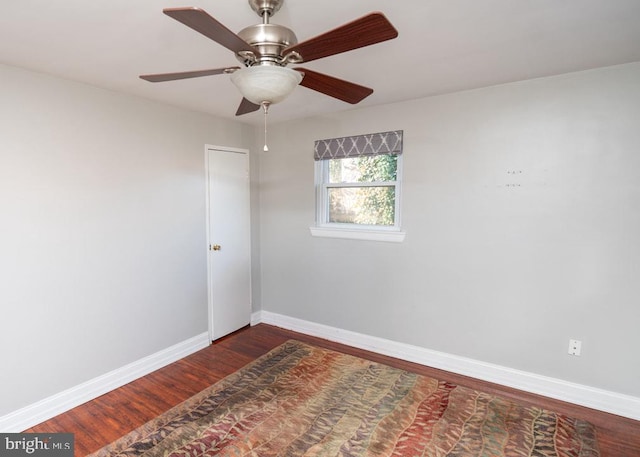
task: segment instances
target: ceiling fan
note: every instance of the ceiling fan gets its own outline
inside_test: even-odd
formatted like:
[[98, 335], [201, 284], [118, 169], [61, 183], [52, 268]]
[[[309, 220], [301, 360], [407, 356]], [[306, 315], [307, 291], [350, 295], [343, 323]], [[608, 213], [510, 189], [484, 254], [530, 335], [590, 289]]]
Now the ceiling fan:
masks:
[[315, 37], [299, 43], [293, 31], [281, 25], [269, 23], [269, 19], [280, 9], [284, 0], [248, 0], [251, 8], [262, 18], [262, 23], [245, 28], [236, 34], [198, 7], [165, 8], [162, 12], [234, 52], [243, 67], [235, 66], [214, 69], [158, 74], [140, 75], [142, 79], [152, 82], [159, 82], [230, 73], [232, 81], [244, 96], [235, 115], [247, 114], [264, 107], [265, 113], [269, 105], [284, 100], [298, 84], [354, 105], [373, 93], [373, 89], [304, 68], [287, 68], [288, 64], [299, 64], [371, 45], [398, 37], [398, 32], [382, 13], [374, 12]]

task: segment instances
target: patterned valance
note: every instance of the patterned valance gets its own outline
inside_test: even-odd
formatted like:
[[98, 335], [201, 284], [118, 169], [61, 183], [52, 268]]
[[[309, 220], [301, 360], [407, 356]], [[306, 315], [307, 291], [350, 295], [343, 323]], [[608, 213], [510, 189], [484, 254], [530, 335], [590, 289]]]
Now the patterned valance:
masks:
[[402, 154], [403, 130], [394, 131], [337, 138], [320, 140], [315, 141], [314, 150], [314, 160], [324, 160], [340, 158], [367, 156], [386, 154]]

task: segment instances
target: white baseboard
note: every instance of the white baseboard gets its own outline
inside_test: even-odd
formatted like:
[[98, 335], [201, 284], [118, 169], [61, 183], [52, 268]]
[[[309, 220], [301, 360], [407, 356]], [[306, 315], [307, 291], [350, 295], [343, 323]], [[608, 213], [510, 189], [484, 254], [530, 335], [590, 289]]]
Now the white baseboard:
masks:
[[385, 355], [502, 385], [633, 419], [640, 420], [640, 398], [596, 388], [476, 360], [449, 354], [328, 326], [265, 311], [257, 311], [252, 317], [251, 324], [264, 323]]
[[175, 345], [98, 377], [49, 397], [1, 417], [0, 418], [0, 431], [8, 433], [17, 433], [29, 428], [128, 383], [204, 348], [210, 344], [209, 333], [205, 332]]

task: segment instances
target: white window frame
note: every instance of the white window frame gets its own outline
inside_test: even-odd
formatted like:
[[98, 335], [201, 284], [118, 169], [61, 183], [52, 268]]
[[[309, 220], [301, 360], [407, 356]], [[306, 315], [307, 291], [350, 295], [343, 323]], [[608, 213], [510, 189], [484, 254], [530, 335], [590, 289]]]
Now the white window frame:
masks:
[[[396, 181], [345, 183], [329, 183], [329, 160], [315, 160], [316, 215], [316, 225], [310, 227], [311, 235], [319, 237], [340, 238], [377, 241], [398, 242], [404, 241], [406, 233], [401, 230], [401, 204], [402, 184], [403, 154], [398, 154], [397, 159]], [[379, 187], [382, 186], [395, 187], [394, 226], [388, 226], [338, 223], [329, 222], [329, 189], [334, 188], [361, 187]]]

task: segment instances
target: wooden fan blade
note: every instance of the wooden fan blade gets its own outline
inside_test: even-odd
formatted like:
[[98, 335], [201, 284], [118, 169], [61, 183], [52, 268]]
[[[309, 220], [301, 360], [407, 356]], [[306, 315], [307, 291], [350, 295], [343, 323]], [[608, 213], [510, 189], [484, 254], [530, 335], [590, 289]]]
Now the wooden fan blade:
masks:
[[181, 8], [167, 8], [162, 11], [169, 16], [236, 53], [243, 51], [252, 51], [258, 58], [260, 55], [258, 51], [221, 23], [215, 19], [203, 10], [196, 7], [185, 7]]
[[309, 39], [285, 49], [283, 53], [285, 56], [292, 52], [297, 52], [302, 58], [302, 63], [367, 46], [398, 37], [398, 32], [382, 13], [374, 12], [316, 37]]
[[182, 72], [140, 75], [140, 78], [150, 82], [160, 82], [192, 78], [221, 74], [226, 73], [231, 73], [236, 70], [240, 69], [240, 67], [226, 67], [228, 68], [223, 68]]
[[358, 85], [354, 83], [313, 71], [303, 68], [295, 68], [295, 70], [305, 74], [300, 85], [352, 104], [358, 103], [373, 93], [373, 89]]
[[253, 103], [248, 100], [245, 98], [243, 98], [240, 104], [236, 113], [236, 116], [238, 116], [252, 112], [257, 111], [261, 106]]

